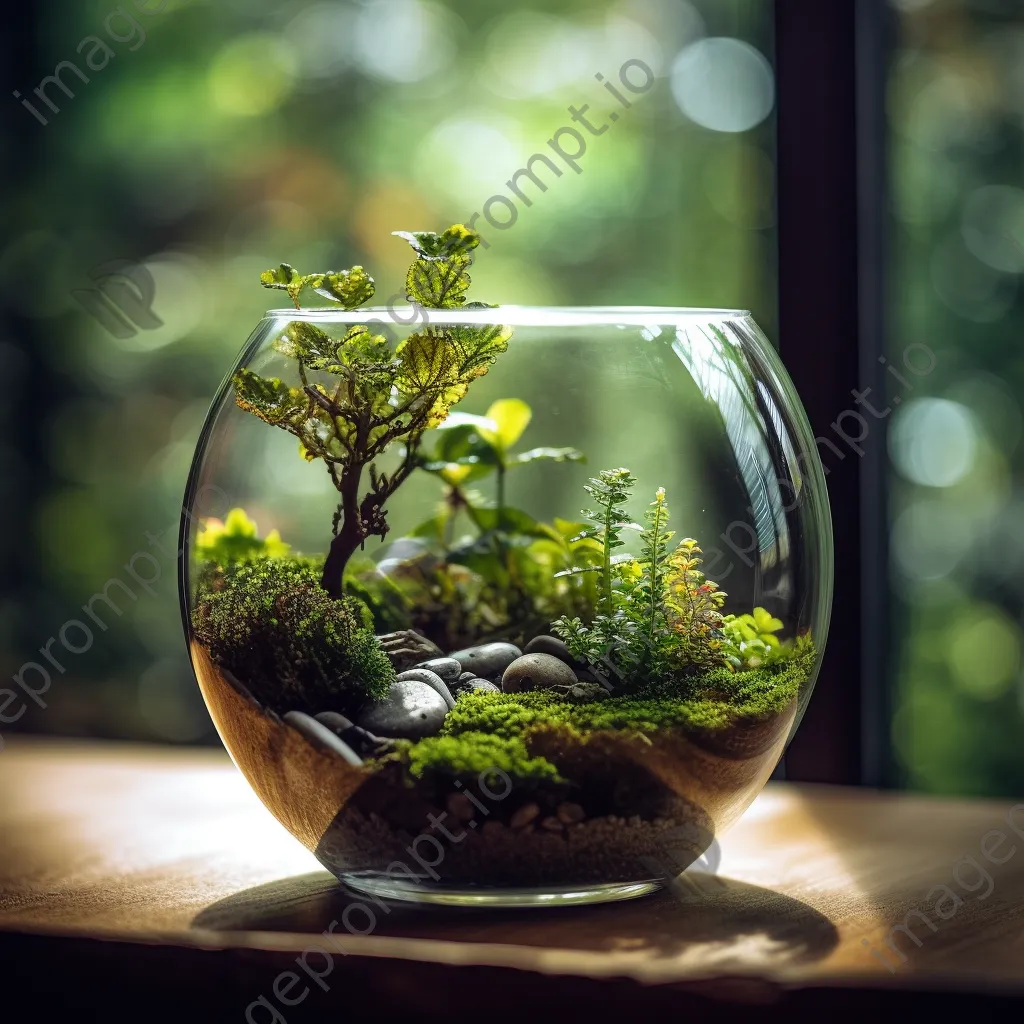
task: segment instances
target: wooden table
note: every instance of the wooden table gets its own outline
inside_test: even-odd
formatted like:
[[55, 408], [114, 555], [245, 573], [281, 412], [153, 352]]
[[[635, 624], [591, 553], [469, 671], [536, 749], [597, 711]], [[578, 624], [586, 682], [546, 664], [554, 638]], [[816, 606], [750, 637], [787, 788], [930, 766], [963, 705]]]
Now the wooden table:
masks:
[[[3, 1020], [15, 1024], [55, 1019], [221, 1021], [363, 1020], [447, 1020], [461, 1015], [500, 1020], [641, 1017], [737, 1020], [851, 1018], [866, 1014], [978, 1009], [1009, 1013], [1024, 987], [1024, 804], [1014, 816], [1020, 836], [1005, 821], [1010, 804], [938, 800], [824, 788], [772, 784], [724, 840], [720, 875], [697, 877], [689, 888], [610, 906], [506, 912], [444, 911], [375, 906], [373, 931], [358, 937], [335, 925], [340, 949], [321, 935], [352, 903], [310, 855], [269, 816], [222, 753], [15, 739], [0, 754], [0, 971], [5, 983]], [[348, 912], [351, 924], [366, 930], [368, 917]], [[22, 1014], [8, 1012], [15, 992], [23, 1002]]]

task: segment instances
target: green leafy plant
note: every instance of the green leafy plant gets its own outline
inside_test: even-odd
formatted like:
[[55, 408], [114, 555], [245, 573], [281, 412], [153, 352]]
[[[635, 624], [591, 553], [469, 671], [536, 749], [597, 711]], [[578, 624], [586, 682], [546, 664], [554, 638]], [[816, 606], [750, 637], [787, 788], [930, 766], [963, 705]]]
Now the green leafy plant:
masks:
[[762, 607], [756, 607], [751, 614], [729, 615], [724, 618], [722, 628], [723, 638], [721, 651], [726, 664], [735, 671], [744, 671], [765, 666], [769, 666], [788, 659], [793, 656], [793, 644], [789, 641], [781, 641], [776, 635], [783, 627], [783, 623]]
[[195, 550], [197, 558], [202, 561], [223, 565], [260, 557], [284, 557], [290, 552], [290, 546], [282, 541], [277, 529], [271, 530], [264, 539], [259, 537], [257, 525], [240, 507], [229, 511], [224, 521], [214, 518], [205, 519], [197, 536]]
[[496, 400], [481, 417], [456, 411], [438, 428], [438, 436], [432, 451], [424, 453], [423, 469], [438, 476], [447, 487], [446, 503], [454, 515], [461, 509], [472, 510], [478, 503], [471, 502], [464, 490], [464, 486], [494, 474], [496, 479], [494, 504], [499, 520], [506, 505], [506, 476], [510, 469], [540, 461], [567, 462], [586, 461], [583, 453], [573, 448], [536, 447], [522, 452], [512, 451], [532, 420], [532, 410], [526, 402], [515, 397]]
[[[599, 510], [583, 512], [595, 526], [585, 534], [602, 542], [602, 561], [594, 568], [574, 567], [565, 574], [597, 571], [600, 577], [600, 597], [597, 615], [586, 625], [581, 618], [564, 616], [552, 623], [553, 631], [564, 640], [573, 656], [599, 670], [608, 669], [629, 687], [722, 664], [722, 608], [726, 595], [699, 570], [701, 549], [695, 540], [687, 538], [672, 548], [673, 532], [668, 529], [670, 513], [664, 489], [659, 489], [644, 515], [644, 526], [634, 524], [623, 509], [635, 481], [627, 469], [605, 471], [588, 483], [587, 490], [598, 502]], [[614, 549], [622, 547], [621, 530], [640, 530], [640, 555], [613, 554]]]
[[681, 542], [668, 560], [665, 601], [667, 621], [678, 640], [680, 657], [690, 664], [707, 668], [721, 663], [723, 617], [721, 611], [727, 595], [700, 570], [702, 550], [696, 540], [688, 538]]
[[[298, 386], [242, 368], [234, 376], [235, 399], [239, 407], [298, 438], [303, 458], [323, 461], [341, 498], [333, 520], [333, 537], [323, 569], [322, 586], [333, 597], [341, 596], [346, 565], [368, 538], [387, 536], [386, 503], [421, 461], [419, 449], [425, 431], [442, 424], [474, 380], [487, 373], [495, 358], [507, 349], [512, 330], [503, 325], [424, 325], [396, 345], [363, 325], [352, 326], [341, 338], [333, 338], [312, 322], [293, 321], [275, 342], [276, 351], [296, 361]], [[478, 234], [456, 224], [440, 235], [430, 232], [396, 232], [411, 243], [417, 256], [406, 275], [409, 301], [433, 308], [454, 308], [464, 305], [473, 250], [480, 243]], [[297, 305], [302, 288], [308, 287], [346, 309], [353, 309], [373, 296], [373, 281], [361, 268], [303, 276], [286, 264], [261, 275], [265, 287], [285, 289]], [[394, 448], [402, 453], [397, 468], [381, 470], [376, 461]]]
[[600, 573], [600, 593], [598, 613], [608, 619], [615, 614], [616, 607], [613, 597], [614, 567], [623, 562], [633, 561], [629, 555], [613, 553], [624, 545], [620, 535], [623, 529], [640, 529], [622, 507], [629, 500], [632, 487], [637, 482], [628, 469], [602, 470], [597, 477], [591, 477], [583, 487], [599, 506], [597, 510], [583, 509], [581, 514], [593, 524], [579, 535], [580, 539], [588, 538], [598, 540], [601, 545], [602, 559], [600, 565], [573, 566], [558, 574], [565, 576], [594, 572]]

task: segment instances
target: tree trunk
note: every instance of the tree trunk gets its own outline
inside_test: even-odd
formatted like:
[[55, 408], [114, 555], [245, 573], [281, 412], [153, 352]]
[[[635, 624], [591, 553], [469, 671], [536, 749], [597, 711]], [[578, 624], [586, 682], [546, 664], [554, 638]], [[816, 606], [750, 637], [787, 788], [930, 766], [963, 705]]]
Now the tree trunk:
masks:
[[362, 466], [358, 471], [342, 473], [339, 489], [342, 497], [342, 521], [340, 529], [332, 540], [325, 562], [321, 581], [323, 589], [333, 598], [342, 597], [344, 572], [348, 562], [365, 538], [358, 496]]

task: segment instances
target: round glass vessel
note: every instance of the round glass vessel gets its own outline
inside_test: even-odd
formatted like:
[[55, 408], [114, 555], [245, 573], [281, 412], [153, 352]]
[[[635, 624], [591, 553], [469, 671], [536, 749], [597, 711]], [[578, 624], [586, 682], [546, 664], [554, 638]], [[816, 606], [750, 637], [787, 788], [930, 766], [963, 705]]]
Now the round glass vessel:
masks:
[[806, 707], [825, 645], [832, 590], [832, 540], [823, 474], [806, 416], [778, 357], [747, 312], [637, 307], [565, 308], [496, 307], [449, 309], [273, 310], [261, 320], [213, 403], [192, 466], [183, 508], [181, 576], [184, 623], [195, 673], [220, 735], [238, 767], [273, 814], [350, 888], [377, 896], [431, 903], [536, 905], [623, 899], [650, 891], [690, 866], [753, 800], [776, 766]]

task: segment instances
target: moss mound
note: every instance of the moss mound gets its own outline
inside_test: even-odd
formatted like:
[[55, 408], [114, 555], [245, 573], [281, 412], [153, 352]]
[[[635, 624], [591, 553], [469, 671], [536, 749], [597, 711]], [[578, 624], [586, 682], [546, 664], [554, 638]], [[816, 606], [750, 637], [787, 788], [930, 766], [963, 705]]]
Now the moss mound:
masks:
[[501, 693], [463, 693], [446, 718], [440, 735], [409, 744], [398, 754], [417, 778], [429, 773], [467, 778], [494, 766], [521, 780], [560, 780], [559, 767], [544, 757], [531, 756], [531, 739], [557, 732], [584, 740], [589, 734], [607, 730], [645, 735], [662, 729], [723, 730], [736, 723], [763, 721], [783, 712], [797, 696], [801, 685], [809, 678], [817, 652], [809, 636], [797, 639], [792, 659], [771, 666], [735, 673], [726, 667], [664, 683], [633, 694], [577, 705], [549, 692]]
[[197, 584], [197, 603], [191, 620], [197, 641], [206, 648], [214, 662], [236, 675], [260, 703], [281, 713], [296, 709], [311, 714], [326, 710], [353, 711], [368, 697], [384, 697], [396, 674], [372, 631], [372, 618], [363, 604], [353, 598], [333, 599], [321, 588], [319, 562], [310, 559], [262, 557], [225, 566], [204, 565]]
[[523, 739], [517, 736], [509, 737], [477, 731], [453, 735], [441, 735], [424, 739], [410, 745], [407, 752], [409, 772], [420, 779], [429, 773], [474, 778], [494, 770], [503, 772], [514, 779], [558, 782], [560, 778], [558, 770], [554, 764], [542, 757], [531, 756]]

